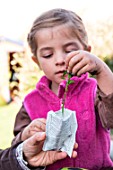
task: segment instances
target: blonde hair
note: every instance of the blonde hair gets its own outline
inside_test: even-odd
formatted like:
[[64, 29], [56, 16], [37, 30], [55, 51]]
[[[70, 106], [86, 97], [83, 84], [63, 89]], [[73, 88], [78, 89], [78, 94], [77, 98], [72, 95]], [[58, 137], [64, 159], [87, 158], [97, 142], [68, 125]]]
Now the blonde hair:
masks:
[[88, 37], [86, 32], [85, 27], [81, 18], [75, 13], [69, 10], [61, 9], [53, 9], [44, 13], [37, 18], [36, 19], [33, 23], [33, 24], [27, 38], [29, 46], [30, 46], [32, 54], [36, 56], [36, 52], [38, 47], [35, 40], [35, 36], [37, 31], [43, 28], [49, 28], [57, 26], [64, 24], [68, 25], [71, 30], [77, 37], [82, 44], [83, 44], [85, 50], [87, 48], [88, 42]]

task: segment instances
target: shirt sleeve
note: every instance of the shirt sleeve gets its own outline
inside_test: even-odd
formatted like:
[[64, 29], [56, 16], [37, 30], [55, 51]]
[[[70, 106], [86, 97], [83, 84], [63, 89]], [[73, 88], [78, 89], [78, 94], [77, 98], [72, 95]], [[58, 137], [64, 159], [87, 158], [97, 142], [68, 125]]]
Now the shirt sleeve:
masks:
[[108, 95], [105, 95], [98, 87], [97, 91], [95, 103], [95, 106], [96, 110], [98, 113], [103, 127], [109, 129], [113, 128], [113, 93], [112, 93]]
[[20, 143], [16, 149], [16, 157], [18, 161], [18, 162], [22, 169], [27, 170], [45, 170], [45, 167], [36, 167], [38, 168], [34, 167], [30, 167], [32, 168], [28, 167], [28, 162], [24, 160], [23, 155], [23, 143], [21, 143], [21, 145]]
[[16, 156], [15, 151], [18, 144], [17, 143], [15, 147], [15, 145], [12, 147], [8, 148], [4, 150], [1, 150], [0, 153], [0, 170], [23, 170], [19, 164], [16, 158]]
[[17, 115], [15, 120], [13, 133], [15, 137], [14, 138], [12, 141], [12, 145], [14, 145], [19, 142], [21, 142], [21, 136], [22, 132], [26, 126], [28, 126], [30, 124], [31, 120], [25, 109], [24, 105], [23, 104], [19, 111]]

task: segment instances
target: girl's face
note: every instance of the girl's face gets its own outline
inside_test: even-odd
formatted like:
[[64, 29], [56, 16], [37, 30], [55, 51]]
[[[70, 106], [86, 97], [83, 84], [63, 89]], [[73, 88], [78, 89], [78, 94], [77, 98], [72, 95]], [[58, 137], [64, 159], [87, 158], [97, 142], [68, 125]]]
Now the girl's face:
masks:
[[48, 79], [52, 81], [52, 85], [51, 87], [53, 91], [57, 91], [56, 88], [57, 90], [60, 82], [61, 84], [63, 74], [66, 69], [65, 61], [66, 57], [71, 51], [82, 50], [85, 48], [83, 46], [77, 38], [78, 37], [70, 35], [69, 29], [67, 26], [67, 28], [62, 25], [63, 26], [58, 26], [51, 28], [44, 28], [38, 31], [37, 32], [35, 37], [38, 48], [37, 49], [37, 62], [40, 67], [43, 71], [47, 77]]

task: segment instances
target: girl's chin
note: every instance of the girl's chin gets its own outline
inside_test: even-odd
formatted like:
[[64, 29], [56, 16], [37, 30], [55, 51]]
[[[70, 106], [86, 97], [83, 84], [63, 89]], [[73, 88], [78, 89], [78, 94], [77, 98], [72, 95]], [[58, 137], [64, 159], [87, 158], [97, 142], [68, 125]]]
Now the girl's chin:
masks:
[[56, 78], [62, 81], [63, 79], [63, 74], [59, 74], [61, 73], [57, 74]]
[[62, 76], [59, 76], [57, 79], [58, 82], [60, 83], [64, 80]]
[[58, 74], [59, 75], [55, 76], [53, 82], [56, 82], [54, 83], [59, 84], [64, 80], [62, 75]]
[[56, 81], [56, 84], [60, 85], [59, 84], [64, 80], [62, 79], [56, 79], [55, 83]]

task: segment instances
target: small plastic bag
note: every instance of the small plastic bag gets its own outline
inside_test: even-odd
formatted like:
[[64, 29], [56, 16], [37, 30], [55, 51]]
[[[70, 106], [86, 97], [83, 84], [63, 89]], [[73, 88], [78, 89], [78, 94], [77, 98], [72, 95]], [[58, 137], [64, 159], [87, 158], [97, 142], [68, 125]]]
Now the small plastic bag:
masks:
[[48, 113], [46, 125], [46, 139], [44, 143], [43, 149], [44, 151], [51, 150], [58, 150], [65, 151], [68, 155], [70, 158], [72, 155], [72, 153], [75, 141], [76, 134], [77, 128], [77, 122], [76, 115], [75, 111], [70, 110], [68, 109], [64, 109], [64, 113], [62, 113], [62, 110], [56, 111], [57, 112], [51, 111], [48, 112]]

